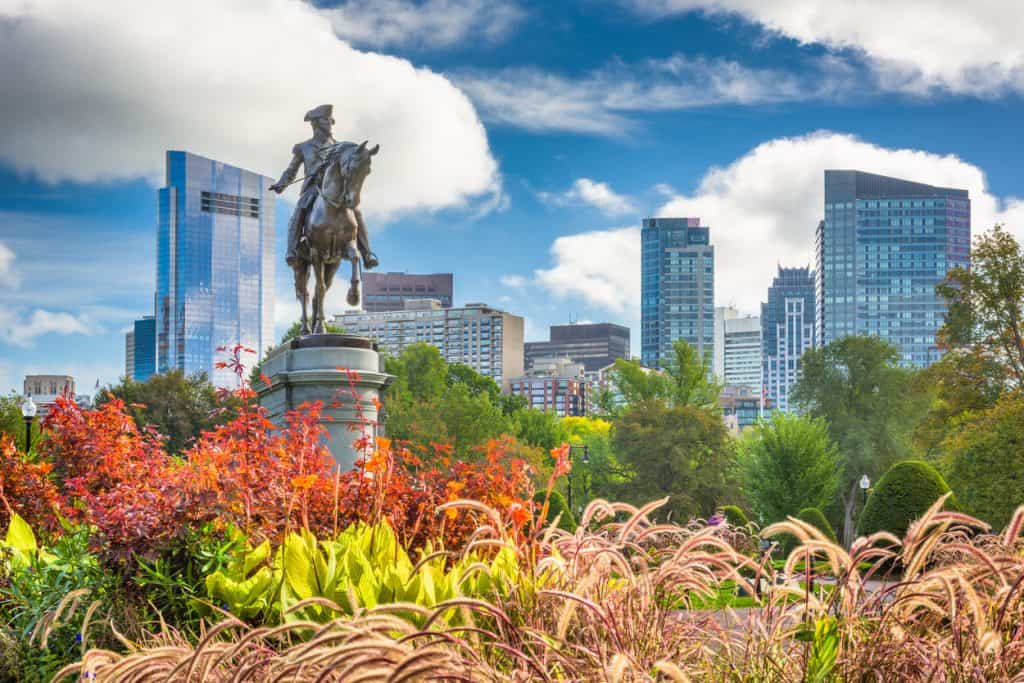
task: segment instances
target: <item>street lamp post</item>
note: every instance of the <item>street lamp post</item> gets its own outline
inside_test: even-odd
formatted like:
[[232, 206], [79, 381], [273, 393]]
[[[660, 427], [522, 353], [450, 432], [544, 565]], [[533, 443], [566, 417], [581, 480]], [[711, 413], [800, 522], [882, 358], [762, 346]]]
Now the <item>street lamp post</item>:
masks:
[[870, 486], [870, 478], [865, 474], [860, 478], [859, 485], [862, 492], [862, 502], [863, 506], [866, 506], [867, 497]]
[[[584, 444], [580, 445], [570, 445], [569, 449], [570, 461], [570, 466], [572, 463], [573, 452], [578, 449], [582, 450], [582, 454], [581, 462], [584, 464], [589, 464], [588, 445]], [[571, 466], [567, 476], [567, 486], [568, 500], [567, 500], [569, 511], [573, 510], [573, 492], [572, 488], [573, 478], [573, 471]]]
[[25, 425], [25, 453], [29, 453], [31, 446], [31, 427], [37, 413], [38, 408], [30, 396], [26, 396], [21, 408]]

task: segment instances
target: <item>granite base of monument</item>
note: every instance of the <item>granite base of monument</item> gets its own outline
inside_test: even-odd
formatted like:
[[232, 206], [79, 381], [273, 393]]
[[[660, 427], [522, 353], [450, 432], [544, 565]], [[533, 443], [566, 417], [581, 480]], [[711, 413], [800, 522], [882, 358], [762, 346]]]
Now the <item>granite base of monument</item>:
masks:
[[328, 445], [339, 467], [349, 469], [360, 455], [353, 444], [365, 434], [372, 438], [378, 435], [380, 419], [378, 408], [383, 400], [383, 391], [394, 377], [383, 372], [381, 357], [374, 342], [368, 338], [342, 334], [319, 334], [300, 337], [284, 343], [271, 351], [261, 367], [262, 374], [270, 380], [270, 386], [260, 383], [257, 390], [260, 404], [267, 409], [272, 420], [282, 425], [284, 414], [306, 402], [320, 401], [324, 405], [321, 422], [331, 436]]

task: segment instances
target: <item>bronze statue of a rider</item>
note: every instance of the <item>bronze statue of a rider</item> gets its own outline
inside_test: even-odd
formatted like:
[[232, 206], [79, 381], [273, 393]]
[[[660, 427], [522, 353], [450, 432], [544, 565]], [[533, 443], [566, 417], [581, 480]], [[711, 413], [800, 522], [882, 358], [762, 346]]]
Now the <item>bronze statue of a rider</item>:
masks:
[[[280, 194], [294, 180], [300, 165], [304, 167], [305, 177], [295, 211], [289, 223], [286, 262], [294, 267], [296, 259], [296, 249], [300, 241], [305, 238], [310, 210], [319, 194], [324, 161], [321, 151], [336, 144], [332, 134], [332, 126], [335, 122], [332, 116], [333, 106], [328, 104], [319, 106], [306, 113], [304, 120], [310, 122], [313, 130], [313, 137], [294, 146], [292, 159], [277, 183], [268, 188]], [[353, 207], [358, 227], [358, 247], [365, 269], [371, 269], [378, 265], [378, 260], [370, 249], [367, 230], [360, 211]]]

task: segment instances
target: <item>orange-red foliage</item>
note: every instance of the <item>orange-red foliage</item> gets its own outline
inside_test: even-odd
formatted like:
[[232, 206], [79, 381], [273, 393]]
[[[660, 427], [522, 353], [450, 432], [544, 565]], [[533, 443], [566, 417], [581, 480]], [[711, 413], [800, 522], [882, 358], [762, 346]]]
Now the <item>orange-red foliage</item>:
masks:
[[0, 433], [0, 496], [4, 504], [0, 508], [0, 527], [5, 528], [8, 523], [12, 509], [29, 523], [36, 530], [46, 535], [59, 529], [55, 512], [60, 509], [60, 495], [49, 475], [53, 467], [49, 462], [32, 462], [19, 453], [12, 439], [6, 433]]

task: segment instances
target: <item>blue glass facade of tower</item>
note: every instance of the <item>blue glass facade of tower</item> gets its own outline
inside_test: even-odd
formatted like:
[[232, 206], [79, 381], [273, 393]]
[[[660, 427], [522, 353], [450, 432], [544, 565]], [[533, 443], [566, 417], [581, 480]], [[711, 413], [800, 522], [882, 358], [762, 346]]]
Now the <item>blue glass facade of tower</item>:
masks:
[[970, 243], [970, 201], [967, 190], [939, 187], [851, 170], [825, 170], [825, 216], [816, 234], [816, 319], [819, 342], [825, 344], [849, 334], [877, 335], [899, 346], [904, 364], [925, 367], [939, 358], [934, 336], [944, 320], [947, 305], [934, 289], [954, 267], [968, 267]]
[[762, 345], [762, 389], [765, 408], [790, 412], [789, 394], [798, 377], [799, 361], [805, 351], [813, 346], [815, 335], [815, 272], [807, 267], [785, 268], [780, 267], [768, 291], [767, 302], [761, 303]]
[[133, 322], [133, 362], [132, 379], [137, 382], [143, 382], [156, 373], [157, 359], [156, 328], [156, 321], [154, 316], [146, 316]]
[[273, 327], [274, 241], [274, 194], [268, 189], [274, 180], [249, 171], [183, 151], [167, 151], [166, 186], [158, 191], [158, 222], [156, 320], [159, 372], [177, 368], [188, 374], [206, 372], [216, 386], [234, 386], [237, 380], [231, 370], [215, 368], [216, 362], [227, 356], [216, 349], [240, 343], [255, 350], [258, 356], [245, 358], [252, 365], [272, 343]]
[[700, 218], [649, 218], [642, 221], [641, 361], [646, 367], [662, 368], [662, 360], [671, 357], [673, 341], [684, 339], [709, 359], [714, 347], [714, 249], [710, 242], [709, 227], [700, 227]]

